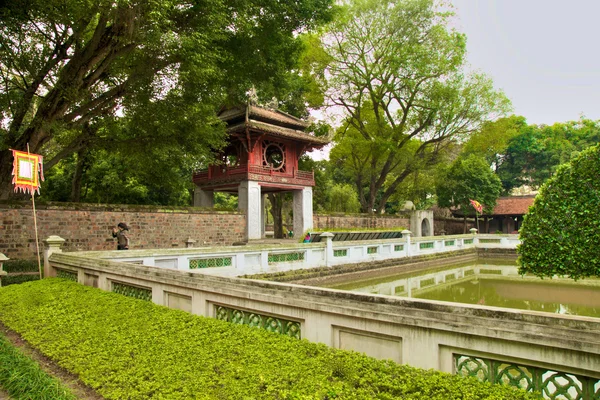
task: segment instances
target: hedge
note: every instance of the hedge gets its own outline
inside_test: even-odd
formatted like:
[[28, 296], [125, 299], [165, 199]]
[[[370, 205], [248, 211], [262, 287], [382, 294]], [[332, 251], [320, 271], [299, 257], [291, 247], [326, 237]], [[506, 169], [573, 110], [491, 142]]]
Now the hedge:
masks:
[[426, 371], [387, 361], [376, 360], [358, 353], [333, 349], [323, 345], [295, 339], [261, 330], [194, 315], [56, 278], [0, 288], [0, 321], [18, 333], [33, 346], [71, 372], [107, 399], [349, 399], [414, 399], [533, 399], [538, 397], [510, 387], [482, 383], [473, 378], [464, 378], [431, 370]]
[[551, 277], [555, 275], [568, 276], [574, 279], [589, 277], [600, 276], [600, 252], [597, 247], [600, 242], [600, 144], [582, 152], [568, 164], [562, 165], [554, 176], [544, 184], [524, 220], [520, 233], [522, 244], [518, 246], [520, 273], [531, 273], [541, 277]]
[[50, 376], [43, 371], [37, 363], [25, 355], [10, 343], [5, 337], [0, 334], [0, 386], [10, 395], [12, 399], [45, 400], [75, 400], [76, 398], [60, 381]]

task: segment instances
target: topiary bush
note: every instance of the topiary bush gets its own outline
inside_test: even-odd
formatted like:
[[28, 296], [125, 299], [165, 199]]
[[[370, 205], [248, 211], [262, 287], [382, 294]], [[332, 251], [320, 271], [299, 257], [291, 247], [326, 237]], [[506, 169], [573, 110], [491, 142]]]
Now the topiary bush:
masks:
[[600, 241], [600, 144], [584, 151], [569, 163], [559, 167], [555, 175], [544, 184], [524, 220], [520, 233], [521, 244], [517, 249], [519, 255], [520, 273], [531, 273], [540, 277], [569, 276], [574, 279], [589, 277], [600, 276], [600, 252], [598, 248]]

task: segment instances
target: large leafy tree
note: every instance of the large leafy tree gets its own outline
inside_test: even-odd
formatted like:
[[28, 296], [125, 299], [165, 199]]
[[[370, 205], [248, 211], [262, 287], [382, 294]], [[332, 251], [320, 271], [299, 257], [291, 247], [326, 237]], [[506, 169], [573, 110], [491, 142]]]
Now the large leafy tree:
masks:
[[505, 151], [500, 154], [501, 161], [496, 170], [502, 181], [504, 190], [507, 194], [513, 189], [525, 185], [537, 189], [554, 174], [560, 165], [567, 162], [583, 150], [600, 142], [600, 121], [595, 121], [584, 118], [577, 121], [571, 121], [549, 125], [531, 125], [521, 124], [517, 134], [508, 141]]
[[466, 218], [468, 215], [475, 216], [475, 209], [470, 205], [470, 200], [475, 200], [482, 204], [486, 210], [493, 210], [502, 188], [500, 180], [482, 157], [474, 155], [470, 155], [465, 158], [460, 158], [456, 160], [448, 170], [439, 175], [436, 187], [439, 206], [446, 207], [460, 208], [464, 217], [464, 228], [466, 232]]
[[327, 89], [326, 95], [330, 106], [337, 108], [343, 115], [343, 127], [336, 137], [336, 147], [331, 151], [334, 162], [342, 161], [351, 170], [363, 212], [383, 211], [386, 203], [406, 178], [419, 169], [435, 165], [451, 143], [465, 138], [480, 127], [482, 122], [505, 112], [510, 104], [504, 95], [494, 90], [491, 80], [480, 74], [464, 74], [466, 36], [449, 28], [450, 13], [443, 11], [440, 4], [433, 0], [355, 0], [348, 6], [343, 14], [333, 22], [322, 36], [321, 45], [327, 61], [321, 82]]
[[[161, 137], [172, 143], [174, 134], [188, 128], [186, 139], [180, 138], [180, 144], [201, 143], [215, 144], [223, 133], [214, 117], [216, 106], [226, 101], [235, 102], [253, 84], [261, 85], [276, 95], [283, 82], [291, 82], [290, 71], [296, 64], [302, 44], [296, 34], [330, 18], [331, 0], [302, 0], [291, 3], [272, 0], [169, 0], [163, 1], [15, 0], [0, 9], [0, 179], [0, 198], [6, 198], [10, 192], [11, 148], [45, 154], [48, 169], [64, 158], [94, 146], [110, 150], [120, 145], [128, 151], [144, 148], [143, 142], [161, 142]], [[129, 129], [112, 130], [111, 117], [118, 124], [129, 124]], [[286, 92], [293, 96], [294, 90], [288, 88]]]

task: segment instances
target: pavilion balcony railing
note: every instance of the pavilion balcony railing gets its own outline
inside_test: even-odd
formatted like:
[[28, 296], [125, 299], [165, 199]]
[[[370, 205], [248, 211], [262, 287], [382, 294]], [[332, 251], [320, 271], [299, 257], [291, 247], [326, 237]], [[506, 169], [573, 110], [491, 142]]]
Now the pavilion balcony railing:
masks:
[[293, 169], [290, 171], [282, 171], [270, 167], [244, 164], [245, 165], [229, 166], [214, 166], [207, 169], [198, 171], [194, 173], [194, 180], [201, 181], [232, 176], [248, 174], [249, 173], [263, 175], [287, 177], [303, 180], [314, 181], [314, 171], [305, 171]]

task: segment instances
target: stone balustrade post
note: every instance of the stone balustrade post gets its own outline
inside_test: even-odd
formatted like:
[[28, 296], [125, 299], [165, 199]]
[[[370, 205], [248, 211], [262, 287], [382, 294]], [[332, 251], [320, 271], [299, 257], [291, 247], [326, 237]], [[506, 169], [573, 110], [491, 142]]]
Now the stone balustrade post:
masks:
[[185, 246], [186, 248], [190, 248], [194, 247], [194, 246], [197, 241], [193, 239], [190, 236], [185, 242]]
[[478, 244], [478, 238], [476, 236], [478, 232], [479, 231], [475, 228], [471, 228], [470, 231], [473, 236], [474, 236], [473, 241], [473, 245]]
[[7, 272], [3, 270], [3, 262], [10, 259], [7, 257], [2, 253], [0, 253], [0, 288], [2, 285], [2, 276], [8, 275], [7, 274]]
[[325, 233], [320, 234], [321, 237], [326, 239], [326, 265], [327, 267], [331, 267], [333, 262], [334, 257], [332, 240], [335, 235], [333, 233], [327, 232], [323, 232]]
[[406, 255], [408, 258], [411, 254], [411, 238], [412, 232], [409, 230], [404, 230], [401, 232], [403, 238], [406, 238]]
[[53, 276], [50, 266], [49, 259], [50, 255], [54, 253], [62, 253], [61, 247], [64, 243], [65, 239], [55, 235], [53, 235], [42, 241], [45, 245], [44, 252], [44, 277], [49, 277]]

